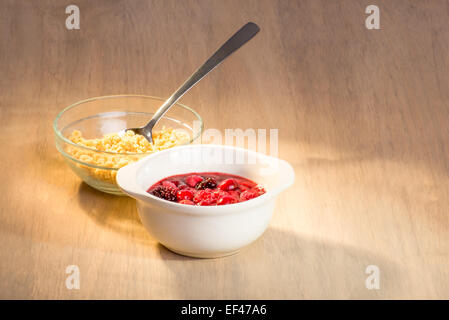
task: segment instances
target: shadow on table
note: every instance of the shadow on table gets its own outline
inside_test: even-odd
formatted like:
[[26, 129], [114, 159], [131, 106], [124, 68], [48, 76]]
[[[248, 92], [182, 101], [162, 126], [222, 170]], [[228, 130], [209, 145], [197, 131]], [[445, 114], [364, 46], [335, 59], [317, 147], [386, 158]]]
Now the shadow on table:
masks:
[[[291, 232], [282, 231], [274, 228], [269, 228], [260, 239], [237, 254], [232, 256], [215, 259], [196, 259], [177, 255], [159, 244], [158, 248], [161, 257], [175, 278], [179, 298], [194, 299], [220, 298], [225, 299], [291, 299], [314, 298], [351, 298], [355, 299], [364, 298], [373, 299], [399, 296], [403, 277], [394, 263], [369, 252], [347, 246], [302, 238]], [[365, 283], [366, 279], [369, 275], [364, 272], [369, 265], [377, 265], [380, 270], [380, 290], [367, 290]]]
[[116, 196], [101, 192], [82, 182], [79, 187], [78, 194], [78, 201], [84, 212], [98, 224], [103, 227], [114, 231], [128, 238], [133, 241], [138, 241], [139, 243], [154, 246], [156, 241], [150, 236], [141, 223], [136, 208], [135, 200], [129, 197], [123, 196]]

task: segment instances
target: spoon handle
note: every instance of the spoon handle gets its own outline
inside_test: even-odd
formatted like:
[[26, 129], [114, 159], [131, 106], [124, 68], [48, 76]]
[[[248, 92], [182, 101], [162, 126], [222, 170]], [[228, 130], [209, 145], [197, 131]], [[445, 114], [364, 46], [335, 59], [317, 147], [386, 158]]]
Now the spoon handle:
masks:
[[191, 88], [205, 76], [216, 67], [230, 55], [237, 50], [257, 34], [260, 29], [255, 23], [250, 22], [245, 25], [230, 38], [199, 68], [195, 71], [187, 81], [172, 94], [156, 112], [150, 121], [145, 127], [146, 130], [151, 130], [156, 123], [168, 110], [176, 102]]

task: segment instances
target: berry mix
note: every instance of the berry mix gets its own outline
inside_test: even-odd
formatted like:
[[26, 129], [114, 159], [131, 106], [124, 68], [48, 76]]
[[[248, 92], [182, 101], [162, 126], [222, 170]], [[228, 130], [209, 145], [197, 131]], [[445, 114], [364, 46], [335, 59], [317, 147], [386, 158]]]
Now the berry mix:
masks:
[[265, 193], [265, 190], [254, 182], [248, 179], [239, 176], [222, 173], [209, 172], [207, 173], [193, 173], [171, 176], [160, 181], [150, 187], [147, 192], [159, 198], [182, 204], [204, 206], [226, 205], [246, 201], [257, 197]]

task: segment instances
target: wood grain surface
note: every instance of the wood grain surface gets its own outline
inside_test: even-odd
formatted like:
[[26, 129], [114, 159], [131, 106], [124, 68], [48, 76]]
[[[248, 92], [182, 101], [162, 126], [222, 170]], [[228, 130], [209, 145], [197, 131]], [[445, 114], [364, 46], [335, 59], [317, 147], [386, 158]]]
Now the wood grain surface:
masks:
[[[274, 298], [278, 299], [357, 298], [449, 298], [449, 1], [281, 0], [184, 0], [94, 0], [53, 1], [0, 0], [0, 144], [2, 148], [0, 172], [0, 298], [65, 298], [69, 299], [104, 298], [168, 299], [173, 298]], [[192, 259], [173, 254], [150, 237], [140, 222], [132, 198], [108, 196], [89, 187], [73, 174], [55, 148], [51, 122], [62, 108], [84, 98], [111, 94], [132, 93], [166, 97], [229, 36], [247, 21], [255, 21], [262, 29], [258, 36], [212, 73], [181, 100], [201, 113], [207, 128], [279, 128], [279, 156], [293, 164], [296, 174], [296, 184], [280, 196], [270, 227], [260, 239], [237, 255], [213, 260]], [[370, 3], [380, 6], [381, 30], [365, 29], [365, 9]], [[71, 4], [80, 6], [81, 30], [67, 31], [65, 7]], [[380, 270], [380, 290], [368, 290], [365, 285], [367, 265], [377, 265]], [[80, 267], [80, 290], [68, 290], [65, 285], [67, 265]]]

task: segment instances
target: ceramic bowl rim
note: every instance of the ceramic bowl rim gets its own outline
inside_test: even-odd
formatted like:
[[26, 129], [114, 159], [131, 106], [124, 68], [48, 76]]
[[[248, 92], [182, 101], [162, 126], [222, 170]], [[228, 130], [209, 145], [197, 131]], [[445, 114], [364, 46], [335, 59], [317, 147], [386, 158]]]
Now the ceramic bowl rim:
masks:
[[[289, 187], [294, 183], [295, 177], [294, 169], [287, 161], [254, 151], [238, 147], [222, 145], [206, 144], [197, 144], [195, 145], [186, 145], [164, 150], [145, 157], [136, 162], [119, 169], [116, 179], [117, 184], [124, 193], [142, 202], [150, 202], [161, 207], [164, 207], [178, 213], [188, 215], [202, 215], [221, 214], [230, 214], [252, 207], [260, 205], [276, 198], [278, 194]], [[250, 200], [242, 202], [220, 206], [201, 206], [181, 204], [161, 199], [148, 193], [137, 182], [137, 173], [140, 168], [149, 162], [154, 158], [164, 154], [176, 151], [178, 152], [182, 149], [205, 148], [205, 147], [214, 148], [230, 149], [240, 151], [257, 154], [259, 156], [271, 158], [275, 159], [283, 163], [290, 174], [290, 179], [285, 185], [272, 189], [268, 189], [266, 193]], [[125, 189], [123, 185], [125, 180], [131, 179], [132, 188], [139, 188], [138, 193]], [[126, 171], [133, 173], [132, 177], [122, 178]]]

